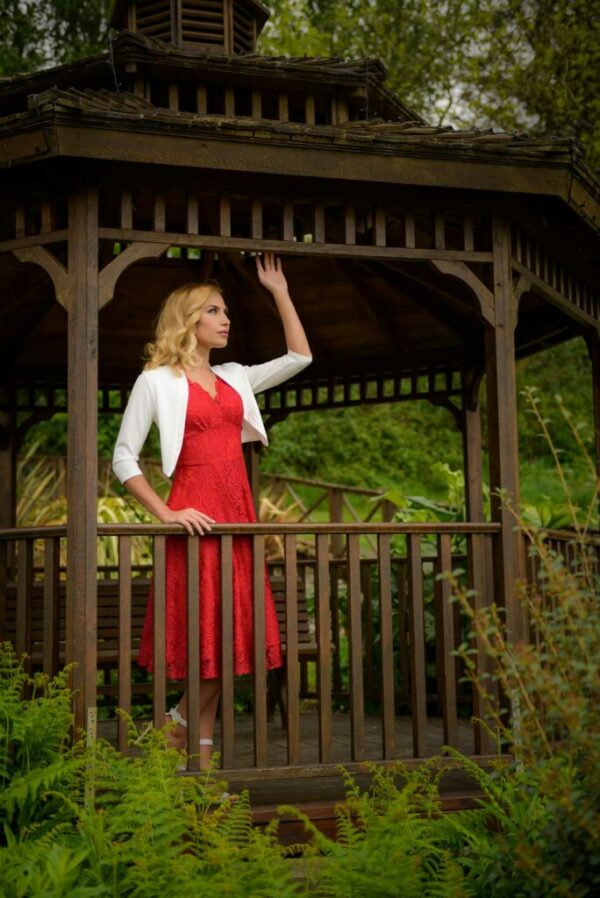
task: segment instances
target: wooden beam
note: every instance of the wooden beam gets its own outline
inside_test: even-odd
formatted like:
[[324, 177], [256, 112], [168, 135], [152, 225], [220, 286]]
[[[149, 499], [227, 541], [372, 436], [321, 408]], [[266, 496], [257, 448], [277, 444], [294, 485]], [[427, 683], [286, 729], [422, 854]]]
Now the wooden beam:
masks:
[[[315, 209], [315, 235], [324, 237], [322, 242], [316, 240], [312, 243], [267, 239], [256, 239], [230, 236], [230, 200], [224, 196], [221, 200], [221, 236], [192, 235], [182, 232], [166, 232], [158, 229], [154, 230], [111, 228], [101, 228], [99, 233], [100, 239], [130, 242], [160, 242], [169, 246], [191, 246], [226, 251], [269, 251], [279, 254], [330, 256], [360, 258], [437, 261], [492, 263], [492, 254], [487, 252], [467, 253], [460, 251], [366, 245], [353, 245], [329, 243], [324, 242], [325, 233], [323, 204]], [[479, 282], [474, 274], [474, 281]]]
[[512, 640], [519, 640], [523, 632], [522, 614], [516, 593], [517, 580], [523, 575], [520, 535], [515, 530], [516, 522], [514, 516], [497, 494], [502, 489], [510, 503], [518, 509], [519, 484], [516, 379], [514, 333], [517, 316], [517, 305], [513, 287], [511, 256], [510, 228], [507, 220], [495, 217], [493, 223], [494, 285], [495, 327], [486, 329], [486, 361], [488, 416], [489, 472], [492, 520], [501, 524], [501, 530], [495, 545], [494, 560], [495, 599], [497, 603], [505, 608], [506, 621]]
[[97, 574], [97, 401], [98, 377], [98, 192], [90, 186], [72, 190], [69, 200], [69, 286], [68, 319], [68, 388], [67, 541], [69, 553], [67, 575], [67, 660], [77, 663], [72, 676], [75, 690], [75, 728], [84, 728], [90, 737], [95, 736], [96, 710], [97, 644]]
[[36, 246], [42, 246], [64, 242], [68, 239], [68, 229], [64, 229], [43, 234], [24, 236], [0, 242], [0, 253], [11, 252]]
[[[534, 274], [524, 265], [513, 259], [512, 264], [517, 273], [523, 276], [521, 294], [527, 290], [531, 291], [557, 306], [570, 317], [589, 327], [590, 323], [600, 333], [600, 321], [586, 310], [584, 301], [579, 305], [566, 296], [562, 289], [563, 277], [556, 277], [556, 287]], [[553, 262], [553, 271], [558, 267]]]

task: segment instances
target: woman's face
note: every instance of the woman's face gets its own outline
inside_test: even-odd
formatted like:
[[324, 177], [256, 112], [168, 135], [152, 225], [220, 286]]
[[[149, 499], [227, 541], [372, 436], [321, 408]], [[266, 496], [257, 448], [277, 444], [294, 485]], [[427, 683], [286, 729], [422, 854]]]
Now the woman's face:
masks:
[[210, 296], [207, 302], [202, 309], [200, 316], [196, 324], [195, 333], [199, 346], [209, 349], [214, 348], [222, 348], [227, 345], [230, 323], [227, 308], [221, 294], [215, 291]]

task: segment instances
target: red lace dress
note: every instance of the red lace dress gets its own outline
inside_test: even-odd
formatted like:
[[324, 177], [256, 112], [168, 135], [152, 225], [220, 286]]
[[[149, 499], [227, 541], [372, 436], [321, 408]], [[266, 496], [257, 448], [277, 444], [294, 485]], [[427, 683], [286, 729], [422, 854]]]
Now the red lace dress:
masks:
[[[254, 522], [256, 518], [241, 447], [241, 431], [243, 416], [242, 400], [236, 390], [217, 377], [215, 399], [200, 385], [189, 380], [189, 394], [183, 442], [167, 504], [172, 509], [195, 507], [221, 523]], [[186, 540], [178, 537], [166, 537], [166, 654], [167, 673], [170, 679], [184, 679], [187, 675]], [[218, 537], [201, 536], [200, 544], [200, 677], [204, 679], [220, 677], [220, 551]], [[234, 673], [238, 675], [250, 673], [253, 667], [252, 634], [252, 541], [247, 537], [233, 537], [233, 593]], [[265, 566], [265, 616], [267, 669], [279, 667], [282, 663], [278, 623], [270, 584]], [[152, 670], [153, 592], [151, 587], [139, 655], [139, 665]]]

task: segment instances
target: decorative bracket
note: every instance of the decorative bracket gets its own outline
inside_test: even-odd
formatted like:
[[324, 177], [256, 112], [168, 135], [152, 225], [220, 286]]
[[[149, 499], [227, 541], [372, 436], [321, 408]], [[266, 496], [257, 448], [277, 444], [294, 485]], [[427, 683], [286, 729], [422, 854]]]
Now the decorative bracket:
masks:
[[69, 276], [66, 269], [52, 253], [42, 246], [34, 246], [25, 248], [12, 250], [13, 254], [22, 262], [36, 264], [43, 268], [47, 273], [52, 281], [54, 288], [57, 301], [68, 311], [69, 281]]
[[99, 309], [103, 308], [113, 298], [116, 282], [125, 269], [140, 259], [150, 257], [155, 258], [160, 256], [167, 250], [166, 246], [157, 243], [143, 242], [137, 242], [130, 245], [99, 272]]
[[458, 429], [462, 431], [463, 423], [463, 419], [462, 410], [448, 397], [424, 396], [432, 405], [446, 408], [454, 416]]
[[493, 327], [495, 326], [495, 316], [494, 299], [493, 294], [469, 267], [464, 262], [445, 260], [431, 259], [431, 263], [440, 273], [455, 277], [462, 281], [472, 290], [479, 302], [481, 313], [484, 319]]

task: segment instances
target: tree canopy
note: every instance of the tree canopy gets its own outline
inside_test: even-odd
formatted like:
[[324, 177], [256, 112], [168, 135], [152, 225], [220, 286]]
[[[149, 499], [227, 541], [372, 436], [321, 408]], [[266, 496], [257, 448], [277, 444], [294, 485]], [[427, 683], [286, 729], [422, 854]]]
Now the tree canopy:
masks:
[[0, 75], [6, 77], [72, 61], [105, 50], [108, 17], [114, 0], [0, 0]]
[[600, 68], [600, 18], [594, 5], [582, 0], [445, 0], [441, 4], [417, 0], [269, 0], [272, 15], [259, 42], [260, 51], [293, 55], [329, 55], [360, 58], [378, 57], [388, 68], [388, 87], [428, 120], [457, 127], [479, 126], [525, 131], [531, 135], [574, 136], [582, 143], [590, 168], [600, 169], [600, 92], [597, 85]]

